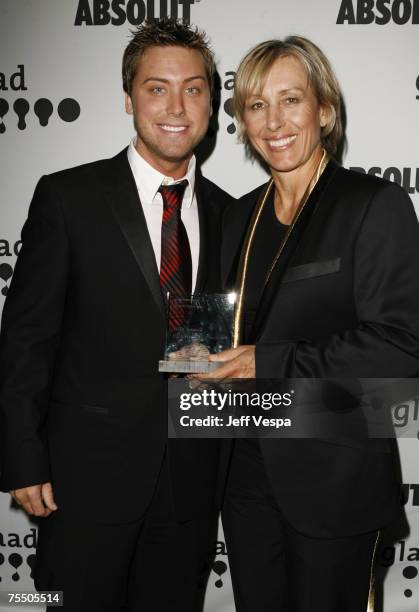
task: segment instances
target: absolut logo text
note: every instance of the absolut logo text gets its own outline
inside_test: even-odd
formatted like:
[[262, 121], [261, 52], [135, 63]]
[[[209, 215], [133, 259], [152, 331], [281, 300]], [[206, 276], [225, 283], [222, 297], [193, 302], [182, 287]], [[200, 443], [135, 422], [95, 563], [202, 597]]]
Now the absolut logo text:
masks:
[[408, 194], [412, 194], [419, 193], [419, 168], [412, 168], [406, 167], [402, 168], [394, 167], [383, 168], [374, 166], [370, 168], [356, 167], [352, 167], [349, 169], [359, 172], [375, 176], [379, 176], [385, 179], [396, 183], [403, 187]]
[[103, 26], [108, 25], [121, 26], [127, 22], [133, 25], [139, 25], [146, 20], [169, 17], [174, 18], [181, 18], [185, 23], [189, 24], [191, 19], [191, 7], [195, 2], [195, 0], [79, 0], [74, 26]]
[[384, 25], [391, 23], [402, 25], [409, 23], [414, 24], [419, 24], [419, 0], [342, 0], [336, 22], [338, 24], [349, 24], [366, 25], [374, 23], [378, 25]]

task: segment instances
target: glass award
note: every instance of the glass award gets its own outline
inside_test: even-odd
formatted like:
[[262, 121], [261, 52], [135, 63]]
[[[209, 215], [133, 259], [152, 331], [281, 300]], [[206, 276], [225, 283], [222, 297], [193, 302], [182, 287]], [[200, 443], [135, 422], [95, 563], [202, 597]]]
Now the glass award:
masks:
[[159, 371], [171, 373], [202, 373], [209, 372], [217, 368], [221, 363], [209, 361], [209, 355], [231, 348], [232, 344], [235, 301], [236, 297], [234, 293], [228, 294], [192, 294], [186, 297], [168, 296], [168, 302], [167, 306], [168, 318], [164, 359], [159, 361]]

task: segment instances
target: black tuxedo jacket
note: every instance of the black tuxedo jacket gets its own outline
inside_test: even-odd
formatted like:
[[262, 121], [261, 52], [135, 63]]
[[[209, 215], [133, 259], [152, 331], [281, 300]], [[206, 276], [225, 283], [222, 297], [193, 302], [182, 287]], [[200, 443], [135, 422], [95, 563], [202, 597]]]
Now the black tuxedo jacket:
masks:
[[[165, 309], [160, 289], [158, 269], [138, 194], [125, 149], [115, 157], [45, 176], [38, 183], [22, 233], [23, 244], [4, 308], [0, 351], [1, 487], [5, 491], [51, 480], [58, 507], [92, 514], [106, 522], [130, 521], [141, 516], [151, 499], [166, 447], [178, 518], [182, 521], [207, 514], [219, 505], [219, 473], [222, 469], [218, 440], [173, 440], [167, 445], [167, 381], [158, 371], [158, 362], [163, 354], [166, 328]], [[220, 291], [219, 254], [221, 212], [233, 199], [198, 173], [196, 179], [200, 234], [200, 252], [196, 291]]]
[[[419, 227], [411, 201], [399, 186], [377, 178], [348, 171], [330, 161], [313, 191], [263, 292], [251, 337], [245, 341], [256, 345], [256, 377], [261, 378], [358, 378], [415, 377], [419, 371]], [[260, 442], [273, 489], [287, 520], [300, 532], [319, 537], [339, 537], [376, 529], [390, 521], [399, 505], [398, 474], [392, 444], [387, 440], [376, 440], [360, 445], [359, 441], [342, 444], [324, 440], [270, 440]], [[223, 231], [222, 263], [224, 279], [232, 278], [231, 270], [236, 267], [245, 230], [262, 188], [257, 188], [226, 210]]]

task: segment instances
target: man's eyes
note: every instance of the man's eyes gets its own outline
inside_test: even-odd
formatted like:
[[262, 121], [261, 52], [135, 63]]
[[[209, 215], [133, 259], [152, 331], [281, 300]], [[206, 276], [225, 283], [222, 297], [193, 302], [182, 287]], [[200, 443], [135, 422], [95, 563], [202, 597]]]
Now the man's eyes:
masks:
[[[189, 95], [195, 95], [199, 94], [201, 91], [200, 87], [194, 86], [190, 86], [184, 89], [185, 93]], [[151, 93], [155, 95], [161, 95], [166, 93], [167, 91], [165, 87], [159, 86], [155, 86], [150, 89]]]

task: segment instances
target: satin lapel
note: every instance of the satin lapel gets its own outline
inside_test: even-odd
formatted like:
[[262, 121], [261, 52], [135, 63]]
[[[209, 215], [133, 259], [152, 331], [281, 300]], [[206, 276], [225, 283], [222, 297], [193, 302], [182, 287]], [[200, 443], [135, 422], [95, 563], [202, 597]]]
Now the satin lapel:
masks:
[[198, 210], [199, 228], [199, 254], [197, 275], [195, 289], [195, 293], [203, 292], [207, 278], [208, 262], [208, 256], [207, 252], [208, 248], [208, 236], [212, 234], [210, 226], [212, 221], [210, 213], [211, 208], [209, 198], [203, 185], [203, 179], [199, 170], [197, 170], [195, 184], [195, 192]]
[[131, 171], [127, 157], [126, 149], [109, 161], [109, 172], [106, 178], [107, 187], [105, 195], [107, 201], [142, 273], [149, 287], [150, 291], [163, 318], [166, 318], [165, 308], [160, 286], [159, 274], [151, 241], [135, 181]]
[[[223, 287], [231, 290], [236, 288], [236, 280], [239, 261], [247, 229], [252, 213], [257, 201], [257, 197], [247, 202], [240, 202], [242, 208], [240, 216], [234, 215], [234, 220], [230, 220], [227, 213], [224, 218], [222, 230], [221, 270]], [[235, 208], [238, 203], [234, 203]], [[224, 238], [228, 235], [228, 239]]]
[[250, 336], [253, 340], [260, 336], [263, 326], [266, 321], [273, 303], [274, 299], [278, 293], [284, 274], [298, 251], [303, 247], [305, 233], [310, 230], [309, 226], [310, 222], [316, 214], [318, 210], [327, 186], [338, 168], [336, 163], [331, 159], [309, 197], [303, 210], [280, 256], [277, 261], [268, 281], [261, 296], [252, 331]]

